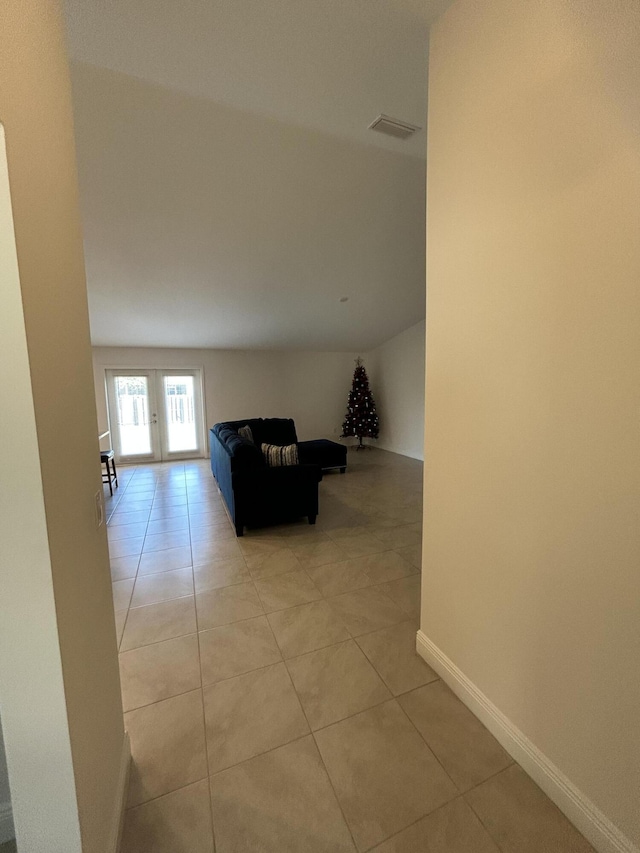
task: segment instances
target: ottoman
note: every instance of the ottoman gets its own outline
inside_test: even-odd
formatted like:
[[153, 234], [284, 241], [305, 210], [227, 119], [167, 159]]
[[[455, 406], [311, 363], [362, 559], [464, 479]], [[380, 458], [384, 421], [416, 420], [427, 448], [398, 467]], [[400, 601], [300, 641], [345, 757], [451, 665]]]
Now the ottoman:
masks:
[[347, 462], [347, 447], [332, 441], [324, 439], [315, 440], [298, 443], [299, 460], [301, 464], [316, 464], [320, 466], [323, 471], [335, 468], [340, 468], [340, 473], [345, 473]]

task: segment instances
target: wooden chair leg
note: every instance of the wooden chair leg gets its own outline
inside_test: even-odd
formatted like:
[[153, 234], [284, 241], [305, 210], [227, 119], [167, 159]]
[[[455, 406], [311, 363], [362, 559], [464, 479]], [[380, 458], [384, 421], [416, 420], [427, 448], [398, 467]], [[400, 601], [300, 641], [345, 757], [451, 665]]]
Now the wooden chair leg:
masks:
[[113, 468], [113, 477], [116, 489], [119, 486], [118, 481], [116, 467], [115, 463], [115, 459], [114, 457], [111, 461]]
[[110, 495], [113, 496], [113, 492], [112, 481], [111, 471], [109, 463], [109, 459], [107, 459], [105, 465], [106, 463], [106, 469], [109, 487], [110, 491]]

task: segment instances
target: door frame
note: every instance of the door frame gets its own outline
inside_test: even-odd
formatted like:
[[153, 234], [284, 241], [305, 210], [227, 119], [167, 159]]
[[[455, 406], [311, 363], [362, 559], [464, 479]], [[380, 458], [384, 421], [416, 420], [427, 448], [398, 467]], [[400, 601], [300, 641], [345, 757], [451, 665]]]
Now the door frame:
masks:
[[[104, 365], [105, 398], [108, 427], [116, 460], [120, 464], [128, 464], [177, 461], [183, 459], [207, 458], [208, 454], [204, 366], [166, 367], [139, 367], [133, 368], [116, 365]], [[152, 433], [152, 453], [147, 455], [122, 455], [119, 445], [119, 437], [116, 424], [112, 424], [111, 412], [115, 404], [113, 383], [109, 380], [115, 375], [144, 375], [155, 374], [150, 378], [149, 393], [149, 401], [155, 403], [156, 423], [151, 425]], [[161, 374], [178, 375], [194, 374], [194, 385], [196, 392], [196, 401], [195, 422], [201, 444], [201, 452], [188, 451], [168, 454], [167, 449], [167, 442], [165, 424], [160, 415], [158, 394], [161, 390]], [[159, 449], [153, 451], [154, 446]]]

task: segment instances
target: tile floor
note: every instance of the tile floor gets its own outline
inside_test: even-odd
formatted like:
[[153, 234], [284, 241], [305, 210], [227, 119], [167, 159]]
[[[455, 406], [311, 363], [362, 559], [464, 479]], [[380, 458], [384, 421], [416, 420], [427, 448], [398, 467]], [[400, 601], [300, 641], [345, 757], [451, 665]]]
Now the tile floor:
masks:
[[378, 450], [350, 454], [347, 474], [328, 473], [320, 486], [320, 511], [315, 528], [303, 521], [235, 536], [206, 460], [121, 469], [121, 486], [108, 501], [108, 529], [126, 726], [131, 739], [133, 763], [121, 853], [295, 853], [366, 851], [398, 853], [584, 853], [592, 848], [414, 651], [419, 620], [422, 464]]

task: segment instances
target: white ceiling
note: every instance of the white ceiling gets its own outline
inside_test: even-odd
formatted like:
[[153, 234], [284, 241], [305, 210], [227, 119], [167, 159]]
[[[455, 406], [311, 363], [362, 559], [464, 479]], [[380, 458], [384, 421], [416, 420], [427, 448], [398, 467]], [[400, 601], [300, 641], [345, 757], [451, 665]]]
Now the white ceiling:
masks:
[[[73, 59], [117, 71], [188, 94], [326, 132], [334, 133], [416, 156], [424, 157], [425, 135], [428, 25], [447, 6], [446, 0], [187, 0], [66, 0], [69, 49]], [[397, 141], [366, 129], [380, 112], [422, 127], [423, 131], [408, 141]]]
[[371, 132], [366, 127], [380, 112], [425, 127], [428, 24], [448, 4], [445, 0], [157, 0], [66, 0], [93, 343], [104, 345], [251, 347], [354, 349], [375, 346], [424, 316], [424, 130], [404, 142]]

